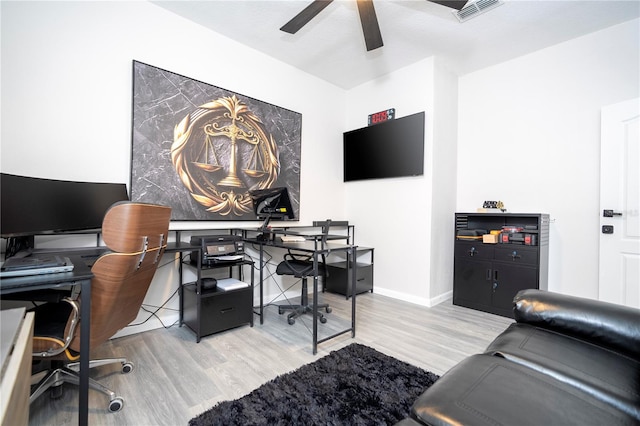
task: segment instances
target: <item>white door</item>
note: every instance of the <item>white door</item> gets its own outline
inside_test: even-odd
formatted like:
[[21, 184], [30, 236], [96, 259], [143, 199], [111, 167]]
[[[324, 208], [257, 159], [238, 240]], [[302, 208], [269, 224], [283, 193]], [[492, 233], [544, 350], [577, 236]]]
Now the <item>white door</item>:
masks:
[[640, 99], [635, 99], [603, 108], [601, 122], [600, 218], [599, 299], [602, 300], [634, 307], [640, 308]]

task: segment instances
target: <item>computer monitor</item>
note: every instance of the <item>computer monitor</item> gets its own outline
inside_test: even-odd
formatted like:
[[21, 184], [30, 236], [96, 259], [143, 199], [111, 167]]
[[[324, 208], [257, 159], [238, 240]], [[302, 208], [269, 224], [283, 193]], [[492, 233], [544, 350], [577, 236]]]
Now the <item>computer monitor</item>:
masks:
[[90, 230], [100, 231], [105, 213], [115, 202], [128, 200], [126, 184], [120, 183], [81, 182], [39, 178], [0, 173], [0, 237], [8, 238], [6, 256], [10, 258], [11, 252], [33, 248], [34, 235], [38, 235]]
[[259, 229], [265, 232], [271, 219], [282, 220], [291, 220], [295, 219], [294, 213], [289, 196], [287, 187], [276, 187], [274, 188], [268, 188], [264, 189], [250, 190], [249, 193], [252, 199], [254, 211], [258, 219], [264, 220]]

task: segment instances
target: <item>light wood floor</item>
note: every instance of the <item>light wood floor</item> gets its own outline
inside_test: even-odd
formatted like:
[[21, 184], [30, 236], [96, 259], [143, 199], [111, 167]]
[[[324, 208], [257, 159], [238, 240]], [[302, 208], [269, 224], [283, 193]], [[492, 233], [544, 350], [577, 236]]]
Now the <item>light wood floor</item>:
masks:
[[[286, 315], [278, 316], [276, 307], [267, 307], [264, 324], [260, 325], [257, 316], [254, 327], [245, 326], [207, 337], [196, 344], [194, 334], [184, 326], [161, 329], [112, 340], [96, 349], [92, 357], [128, 357], [136, 366], [131, 374], [120, 374], [118, 366], [102, 366], [90, 376], [110, 387], [125, 400], [124, 408], [119, 413], [109, 413], [107, 409], [108, 397], [90, 390], [89, 423], [95, 425], [186, 425], [189, 420], [220, 401], [239, 398], [264, 383], [351, 343], [360, 343], [440, 375], [469, 355], [481, 351], [513, 320], [452, 305], [450, 301], [429, 309], [376, 294], [367, 293], [357, 297], [356, 337], [346, 334], [319, 345], [317, 355], [312, 355], [310, 317], [291, 326], [286, 323]], [[30, 407], [30, 425], [77, 425], [77, 391], [73, 386], [64, 385], [66, 390], [62, 399], [52, 400], [45, 394]], [[348, 323], [350, 303], [343, 296], [326, 293], [322, 296], [333, 306], [333, 312], [327, 315], [329, 323], [319, 325], [320, 329], [340, 327]]]

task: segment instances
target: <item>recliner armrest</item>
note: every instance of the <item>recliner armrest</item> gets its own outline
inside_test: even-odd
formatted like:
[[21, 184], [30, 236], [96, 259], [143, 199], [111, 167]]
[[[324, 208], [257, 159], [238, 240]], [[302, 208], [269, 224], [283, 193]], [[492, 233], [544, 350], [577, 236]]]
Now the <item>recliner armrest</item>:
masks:
[[525, 323], [575, 337], [634, 357], [640, 357], [640, 310], [611, 303], [545, 291], [529, 289], [520, 291], [514, 298], [514, 313], [516, 321], [520, 323]]

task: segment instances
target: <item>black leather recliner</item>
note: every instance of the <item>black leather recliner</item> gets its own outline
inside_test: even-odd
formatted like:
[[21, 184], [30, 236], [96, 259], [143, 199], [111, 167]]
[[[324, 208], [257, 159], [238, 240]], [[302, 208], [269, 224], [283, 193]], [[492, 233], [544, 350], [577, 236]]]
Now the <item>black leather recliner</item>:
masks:
[[640, 310], [603, 302], [537, 290], [522, 290], [514, 299], [515, 321], [491, 343], [484, 353], [471, 356], [452, 368], [418, 398], [413, 405], [410, 418], [401, 421], [398, 425], [459, 425], [463, 424], [484, 425], [610, 425], [617, 424], [640, 425]]

